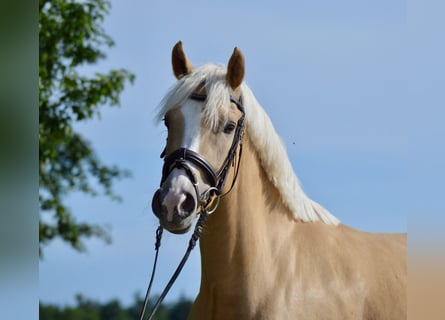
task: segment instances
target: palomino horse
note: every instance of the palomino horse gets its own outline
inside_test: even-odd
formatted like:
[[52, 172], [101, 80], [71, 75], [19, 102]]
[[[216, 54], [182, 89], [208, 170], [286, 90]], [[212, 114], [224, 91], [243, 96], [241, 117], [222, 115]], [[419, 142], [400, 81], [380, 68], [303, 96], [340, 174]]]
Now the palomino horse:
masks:
[[209, 64], [195, 69], [183, 51], [182, 43], [178, 42], [173, 50], [172, 60], [174, 73], [178, 81], [161, 103], [158, 120], [163, 119], [168, 129], [168, 138], [164, 154], [165, 160], [160, 188], [153, 197], [153, 210], [163, 227], [174, 234], [188, 231], [202, 208], [216, 209], [208, 218], [200, 242], [202, 269], [200, 290], [188, 319], [392, 319], [406, 319], [406, 235], [369, 233], [356, 230], [340, 223], [331, 213], [308, 197], [301, 188], [290, 163], [284, 146], [267, 115], [244, 82], [245, 64], [243, 54], [236, 47], [226, 68]]

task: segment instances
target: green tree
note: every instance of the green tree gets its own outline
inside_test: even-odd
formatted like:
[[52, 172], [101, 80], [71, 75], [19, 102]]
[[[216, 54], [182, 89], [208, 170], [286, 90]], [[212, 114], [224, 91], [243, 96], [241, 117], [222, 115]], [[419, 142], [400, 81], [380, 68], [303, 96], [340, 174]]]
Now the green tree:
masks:
[[39, 304], [39, 319], [44, 320], [57, 320], [62, 318], [62, 312], [61, 312], [59, 307], [51, 305], [47, 305], [40, 303]]
[[181, 297], [180, 297], [179, 301], [172, 305], [169, 314], [169, 320], [186, 320], [191, 310], [191, 309], [193, 302], [185, 297], [183, 296]]
[[110, 241], [109, 233], [101, 226], [77, 222], [72, 213], [63, 201], [69, 192], [77, 191], [94, 196], [101, 193], [114, 199], [119, 200], [112, 187], [115, 180], [127, 176], [127, 172], [115, 166], [104, 165], [95, 152], [90, 142], [73, 129], [73, 123], [90, 119], [99, 116], [101, 106], [119, 106], [119, 96], [126, 82], [133, 82], [135, 76], [126, 69], [117, 69], [88, 76], [81, 73], [85, 66], [90, 66], [105, 58], [104, 48], [112, 47], [114, 42], [105, 32], [102, 25], [105, 15], [110, 11], [110, 3], [106, 0], [86, 0], [82, 1], [64, 0], [39, 0], [39, 172], [40, 176], [39, 187], [40, 220], [39, 227], [39, 252], [42, 256], [44, 245], [58, 237], [80, 251], [85, 249], [82, 239], [94, 236]]
[[[48, 305], [41, 303], [39, 305], [39, 319], [42, 320], [128, 320], [135, 320], [139, 319], [139, 314], [144, 300], [139, 294], [135, 295], [135, 301], [131, 306], [124, 308], [118, 300], [114, 299], [108, 302], [102, 303], [86, 298], [79, 294], [76, 297], [76, 305], [72, 307], [70, 306], [61, 306]], [[182, 296], [178, 301], [166, 305], [162, 304], [153, 318], [155, 320], [183, 320], [187, 319], [189, 313], [192, 305], [192, 301]], [[152, 309], [157, 297], [150, 300], [145, 319]]]
[[80, 294], [77, 294], [75, 298], [76, 298], [77, 305], [73, 307], [67, 307], [63, 310], [62, 315], [60, 319], [69, 320], [101, 320], [100, 313], [100, 307], [101, 307], [99, 303], [92, 300], [84, 297]]
[[100, 318], [102, 319], [117, 320], [132, 320], [133, 318], [129, 316], [127, 311], [123, 308], [121, 306], [119, 301], [115, 299], [105, 304], [100, 307]]

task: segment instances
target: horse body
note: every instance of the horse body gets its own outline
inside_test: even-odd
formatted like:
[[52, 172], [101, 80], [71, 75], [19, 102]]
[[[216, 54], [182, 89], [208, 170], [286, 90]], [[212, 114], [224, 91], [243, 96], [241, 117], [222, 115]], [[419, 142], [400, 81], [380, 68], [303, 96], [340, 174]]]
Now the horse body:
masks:
[[[209, 217], [200, 239], [201, 261], [201, 288], [188, 319], [308, 319], [406, 319], [406, 235], [369, 233], [359, 231], [339, 223], [338, 219], [304, 193], [294, 173], [283, 144], [276, 133], [269, 119], [244, 81], [244, 58], [239, 50], [235, 48], [227, 69], [211, 65], [204, 66], [196, 70], [186, 56], [180, 42], [174, 47], [172, 59], [174, 72], [179, 81], [162, 102], [158, 119], [165, 119], [168, 135], [161, 187], [153, 197], [153, 210], [166, 230], [176, 233], [182, 233], [189, 229], [199, 212], [200, 206], [216, 206], [210, 195], [216, 190], [220, 205]], [[244, 114], [246, 121], [244, 137], [239, 129], [243, 124]]]
[[328, 225], [322, 222], [307, 223], [294, 221], [280, 199], [280, 195], [267, 178], [249, 141], [246, 136], [240, 173], [234, 190], [222, 200], [218, 210], [209, 218], [200, 242], [202, 265], [201, 289], [188, 319], [406, 319], [405, 285], [406, 271], [404, 258], [406, 254], [406, 240], [404, 235], [381, 234], [361, 232], [344, 225]]

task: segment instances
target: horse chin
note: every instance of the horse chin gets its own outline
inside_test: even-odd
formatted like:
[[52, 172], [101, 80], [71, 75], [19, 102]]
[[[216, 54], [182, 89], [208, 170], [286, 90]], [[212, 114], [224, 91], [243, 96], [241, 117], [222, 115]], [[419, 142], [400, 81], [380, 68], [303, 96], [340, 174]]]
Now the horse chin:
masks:
[[182, 234], [186, 233], [191, 229], [191, 225], [189, 226], [184, 229], [174, 229], [176, 230], [169, 229], [171, 230], [167, 229], [167, 230], [172, 233], [175, 234]]
[[192, 228], [193, 222], [196, 216], [196, 214], [191, 214], [190, 216], [183, 220], [179, 222], [178, 221], [174, 222], [170, 222], [163, 220], [165, 219], [160, 219], [160, 223], [163, 228], [170, 232], [174, 234], [182, 234], [186, 233]]

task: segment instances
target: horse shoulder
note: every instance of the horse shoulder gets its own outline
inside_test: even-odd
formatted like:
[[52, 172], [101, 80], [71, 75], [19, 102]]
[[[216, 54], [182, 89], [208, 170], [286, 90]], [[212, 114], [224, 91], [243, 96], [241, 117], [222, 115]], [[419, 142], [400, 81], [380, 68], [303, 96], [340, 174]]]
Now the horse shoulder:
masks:
[[[392, 234], [364, 232], [343, 225], [339, 227], [337, 235], [337, 253], [341, 258], [337, 260], [338, 268], [344, 269], [343, 278], [348, 279], [355, 279], [354, 285], [361, 286], [363, 309], [363, 319], [406, 319], [406, 280], [407, 276], [406, 263], [406, 234]], [[347, 273], [356, 274], [352, 277], [348, 277]]]
[[295, 232], [298, 236], [293, 240], [301, 243], [297, 247], [299, 251], [297, 267], [293, 273], [295, 285], [298, 289], [293, 295], [300, 301], [305, 301], [305, 307], [296, 308], [296, 312], [304, 319], [322, 319], [327, 314], [331, 315], [329, 319], [383, 319], [404, 319], [406, 315], [406, 235], [383, 234], [363, 232], [344, 225], [334, 226], [328, 226], [320, 224], [304, 225], [299, 226]]

